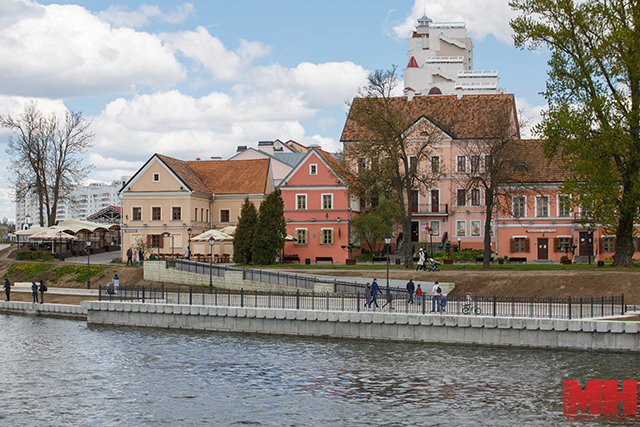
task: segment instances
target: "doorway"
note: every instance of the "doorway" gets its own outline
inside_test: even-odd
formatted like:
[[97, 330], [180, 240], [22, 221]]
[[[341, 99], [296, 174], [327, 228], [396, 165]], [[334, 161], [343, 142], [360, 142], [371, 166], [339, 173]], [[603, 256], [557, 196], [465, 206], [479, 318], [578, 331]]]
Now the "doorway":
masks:
[[548, 238], [538, 238], [537, 242], [538, 250], [538, 260], [547, 260], [549, 251], [548, 250]]
[[591, 233], [587, 231], [580, 231], [579, 234], [579, 252], [580, 256], [588, 256], [592, 254]]
[[419, 230], [420, 222], [418, 221], [412, 221], [411, 228], [411, 241], [414, 242], [418, 242], [419, 240]]

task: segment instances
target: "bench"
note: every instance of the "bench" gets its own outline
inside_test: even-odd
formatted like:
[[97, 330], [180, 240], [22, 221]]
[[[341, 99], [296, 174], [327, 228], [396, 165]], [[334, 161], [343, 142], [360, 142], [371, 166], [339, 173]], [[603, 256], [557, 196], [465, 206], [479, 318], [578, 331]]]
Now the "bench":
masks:
[[373, 257], [372, 259], [372, 263], [379, 262], [385, 262], [387, 261], [387, 257]]
[[[475, 259], [476, 265], [478, 262], [482, 262], [484, 261], [484, 257], [476, 257]], [[493, 262], [494, 261], [493, 257], [491, 257], [490, 260], [490, 262]]]
[[509, 257], [509, 263], [522, 262], [527, 263], [527, 258], [525, 257]]
[[331, 262], [332, 266], [333, 264], [333, 258], [329, 256], [320, 256], [315, 258], [316, 262], [316, 264], [319, 262]]
[[295, 262], [300, 263], [300, 259], [298, 255], [284, 255], [283, 260], [284, 263], [291, 263]]

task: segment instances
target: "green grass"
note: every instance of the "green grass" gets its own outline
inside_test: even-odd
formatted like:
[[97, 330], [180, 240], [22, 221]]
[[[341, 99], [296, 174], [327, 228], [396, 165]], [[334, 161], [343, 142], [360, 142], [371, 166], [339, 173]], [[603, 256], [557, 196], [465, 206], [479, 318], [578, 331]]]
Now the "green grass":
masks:
[[[50, 282], [57, 283], [60, 278], [66, 275], [74, 275], [71, 279], [67, 280], [67, 283], [72, 281], [79, 282], [85, 282], [87, 279], [87, 267], [83, 265], [69, 265], [57, 268], [52, 271], [54, 275]], [[100, 278], [104, 277], [103, 271], [108, 268], [108, 266], [98, 265], [92, 265], [90, 268], [91, 278]]]
[[[622, 269], [612, 267], [611, 264], [607, 264], [603, 267], [598, 267], [597, 264], [573, 264], [569, 265], [551, 264], [498, 264], [492, 263], [490, 267], [490, 271], [592, 271], [596, 272], [611, 271], [640, 271], [640, 264], [633, 267]], [[238, 265], [235, 267], [244, 268], [255, 268], [253, 269], [268, 268], [299, 269], [306, 270], [386, 270], [386, 263], [376, 263], [372, 265], [370, 262], [361, 263], [359, 262], [355, 265], [333, 265], [324, 263], [319, 265], [291, 264], [253, 265]], [[442, 271], [469, 270], [475, 270], [479, 271], [483, 270], [481, 263], [458, 263], [456, 264], [439, 266]], [[404, 270], [403, 265], [389, 264], [390, 270]], [[414, 264], [414, 269], [418, 265]]]
[[53, 264], [47, 263], [14, 263], [8, 268], [7, 274], [22, 273], [22, 278], [32, 278], [41, 274], [49, 270], [53, 267]]

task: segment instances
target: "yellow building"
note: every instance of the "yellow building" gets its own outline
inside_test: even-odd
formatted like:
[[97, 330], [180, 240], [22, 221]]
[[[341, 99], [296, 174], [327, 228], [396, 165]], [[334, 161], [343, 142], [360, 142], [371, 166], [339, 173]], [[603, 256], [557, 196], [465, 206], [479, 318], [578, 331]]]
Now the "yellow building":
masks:
[[[158, 253], [183, 255], [189, 239], [188, 229], [191, 229], [191, 238], [209, 229], [236, 225], [242, 204], [247, 196], [259, 208], [261, 203], [275, 188], [270, 159], [235, 160], [185, 161], [158, 154], [154, 154], [134, 175], [124, 186], [121, 192], [123, 198], [122, 225], [122, 246], [123, 260], [129, 247], [138, 247], [144, 243], [147, 248], [145, 258]], [[191, 243], [191, 254], [209, 254], [209, 248], [203, 243]], [[232, 253], [232, 243], [215, 245], [214, 253]]]

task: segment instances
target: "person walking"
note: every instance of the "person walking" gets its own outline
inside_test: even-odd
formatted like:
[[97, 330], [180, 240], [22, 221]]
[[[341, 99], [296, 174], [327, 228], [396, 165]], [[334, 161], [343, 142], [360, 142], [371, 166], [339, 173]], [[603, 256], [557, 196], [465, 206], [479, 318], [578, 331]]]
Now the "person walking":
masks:
[[43, 304], [44, 302], [44, 294], [48, 289], [43, 280], [40, 280], [39, 290], [40, 294], [40, 304]]
[[11, 284], [10, 283], [8, 279], [9, 278], [5, 278], [4, 289], [6, 296], [6, 301], [10, 301]]
[[388, 305], [390, 306], [389, 311], [393, 310], [392, 301], [393, 303], [394, 296], [393, 292], [389, 292], [387, 295], [386, 299], [386, 303], [383, 305], [381, 309], [383, 309]]
[[417, 286], [416, 294], [417, 300], [417, 304], [420, 305], [421, 305], [422, 293], [421, 285], [419, 283]]
[[365, 308], [370, 308], [372, 300], [372, 292], [370, 283], [366, 283], [365, 290], [365, 305], [364, 303]]
[[133, 252], [131, 247], [130, 246], [126, 252], [127, 259], [127, 263], [126, 266], [127, 266], [131, 263], [133, 266], [132, 257]]
[[113, 280], [114, 288], [114, 294], [116, 295], [118, 294], [119, 282], [120, 280], [117, 274], [117, 272], [114, 276]]
[[413, 294], [415, 290], [415, 286], [411, 278], [407, 284], [406, 283], [406, 288], [408, 293], [408, 297], [407, 304], [413, 304]]
[[425, 260], [426, 258], [425, 253], [423, 248], [420, 248], [419, 252], [419, 256], [418, 265], [416, 269], [416, 271], [423, 270], [425, 270]]
[[32, 283], [31, 287], [32, 293], [33, 303], [38, 303], [38, 286], [35, 281], [32, 281]]
[[[377, 294], [381, 294], [382, 293], [376, 279], [375, 277], [371, 285], [372, 291], [372, 301], [378, 309], [379, 306], [377, 302]], [[368, 305], [371, 306], [371, 304]]]
[[432, 308], [431, 312], [441, 311], [440, 310], [440, 301], [441, 289], [437, 281], [436, 281], [432, 289]]
[[138, 256], [141, 268], [143, 266], [144, 258], [144, 252], [142, 248], [140, 248], [138, 252]]

